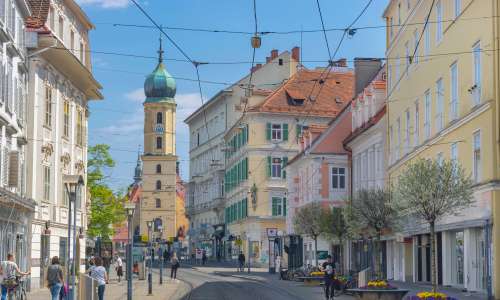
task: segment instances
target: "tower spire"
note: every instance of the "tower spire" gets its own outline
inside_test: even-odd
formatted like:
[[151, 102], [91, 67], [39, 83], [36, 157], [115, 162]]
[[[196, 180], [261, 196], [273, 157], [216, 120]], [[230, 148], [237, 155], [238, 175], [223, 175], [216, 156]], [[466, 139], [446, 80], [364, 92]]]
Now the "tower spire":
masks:
[[162, 63], [163, 61], [163, 54], [164, 52], [162, 46], [162, 34], [160, 31], [159, 43], [160, 41], [158, 53], [159, 55], [159, 63]]

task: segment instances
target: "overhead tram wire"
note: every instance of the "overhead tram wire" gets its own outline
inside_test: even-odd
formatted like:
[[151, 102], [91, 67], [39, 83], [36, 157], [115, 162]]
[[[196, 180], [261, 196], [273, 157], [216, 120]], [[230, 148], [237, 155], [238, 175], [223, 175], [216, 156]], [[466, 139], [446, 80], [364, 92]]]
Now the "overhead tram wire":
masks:
[[410, 64], [413, 62], [419, 46], [426, 29], [428, 28], [428, 23], [435, 3], [435, 0], [432, 0], [431, 7], [426, 17], [424, 25], [419, 38], [415, 46], [415, 48], [412, 55], [411, 56], [407, 58], [409, 60]]

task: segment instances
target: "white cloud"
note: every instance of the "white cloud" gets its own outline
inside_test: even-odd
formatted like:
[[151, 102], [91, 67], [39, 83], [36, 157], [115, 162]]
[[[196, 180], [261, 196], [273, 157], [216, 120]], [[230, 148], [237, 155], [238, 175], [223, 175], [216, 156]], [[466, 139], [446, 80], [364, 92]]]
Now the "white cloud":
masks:
[[125, 97], [129, 100], [133, 101], [134, 102], [143, 102], [145, 99], [144, 89], [143, 88], [139, 88], [125, 94]]
[[81, 5], [95, 5], [104, 8], [124, 8], [128, 6], [130, 2], [129, 0], [77, 0], [77, 2]]

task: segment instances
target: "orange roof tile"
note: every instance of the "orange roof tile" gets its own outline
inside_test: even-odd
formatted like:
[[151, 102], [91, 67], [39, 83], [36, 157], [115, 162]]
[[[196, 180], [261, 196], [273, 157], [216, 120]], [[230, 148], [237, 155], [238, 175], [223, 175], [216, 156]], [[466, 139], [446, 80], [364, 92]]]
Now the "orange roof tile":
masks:
[[321, 70], [311, 70], [301, 69], [279, 88], [267, 97], [264, 101], [257, 105], [248, 108], [248, 111], [255, 112], [289, 113], [316, 116], [334, 117], [353, 97], [354, 83], [354, 74], [352, 71], [342, 72], [331, 72], [327, 74]]

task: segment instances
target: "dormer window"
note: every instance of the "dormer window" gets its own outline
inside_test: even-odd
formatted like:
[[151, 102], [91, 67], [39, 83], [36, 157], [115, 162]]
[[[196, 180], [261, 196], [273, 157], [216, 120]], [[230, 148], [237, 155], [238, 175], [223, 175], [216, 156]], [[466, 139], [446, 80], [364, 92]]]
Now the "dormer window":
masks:
[[294, 106], [302, 106], [304, 105], [305, 97], [301, 94], [303, 93], [293, 90], [288, 90], [286, 91], [288, 102], [288, 104]]

